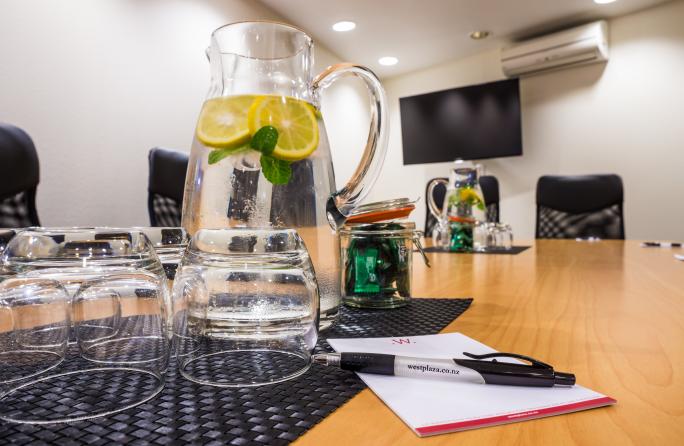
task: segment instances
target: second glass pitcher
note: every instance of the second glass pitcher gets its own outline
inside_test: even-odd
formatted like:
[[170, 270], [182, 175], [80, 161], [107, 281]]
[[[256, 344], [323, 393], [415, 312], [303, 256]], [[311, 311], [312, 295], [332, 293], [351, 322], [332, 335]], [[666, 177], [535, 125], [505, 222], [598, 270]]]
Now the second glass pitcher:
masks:
[[[433, 234], [433, 241], [435, 245], [447, 248], [452, 251], [473, 251], [473, 231], [477, 222], [486, 222], [486, 210], [482, 192], [479, 183], [478, 167], [468, 161], [456, 160], [453, 165], [449, 180], [438, 178], [432, 180], [428, 183], [427, 194], [429, 210], [437, 221]], [[446, 187], [445, 199], [441, 206], [436, 203], [433, 191], [440, 183]]]
[[[350, 63], [334, 65], [313, 78], [313, 41], [306, 33], [290, 25], [263, 21], [230, 24], [214, 30], [207, 53], [210, 62], [211, 86], [199, 117], [189, 163], [184, 196], [182, 224], [191, 235], [203, 228], [248, 227], [295, 227], [303, 239], [311, 256], [320, 289], [321, 329], [330, 326], [337, 316], [340, 302], [339, 228], [357, 205], [364, 199], [379, 174], [385, 155], [387, 142], [387, 112], [385, 93], [376, 76], [366, 68]], [[346, 185], [336, 191], [331, 154], [320, 109], [320, 92], [342, 75], [353, 75], [365, 81], [370, 94], [371, 114], [370, 134], [360, 164]]]

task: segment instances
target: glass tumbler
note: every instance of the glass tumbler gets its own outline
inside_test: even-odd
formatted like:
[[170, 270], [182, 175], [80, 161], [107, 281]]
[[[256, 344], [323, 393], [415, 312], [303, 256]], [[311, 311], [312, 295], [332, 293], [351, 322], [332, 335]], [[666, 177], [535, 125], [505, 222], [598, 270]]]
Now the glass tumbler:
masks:
[[[69, 309], [70, 299], [65, 289], [55, 280], [11, 278], [0, 283], [0, 397], [16, 386], [56, 367], [64, 360], [67, 347], [69, 324]], [[0, 418], [4, 418], [5, 412], [0, 410]]]
[[480, 252], [484, 252], [488, 250], [492, 243], [490, 239], [490, 234], [493, 223], [487, 222], [483, 222], [479, 221], [475, 223], [473, 230], [473, 247], [474, 251]]
[[450, 239], [450, 233], [448, 223], [440, 220], [435, 226], [432, 232], [432, 239], [433, 247], [438, 248], [445, 251], [449, 251]]
[[513, 234], [510, 225], [504, 223], [484, 222], [478, 222], [475, 227], [474, 232], [474, 244], [475, 250], [480, 252], [495, 251], [503, 251], [512, 249], [513, 243]]
[[135, 229], [140, 231], [146, 235], [150, 240], [163, 266], [168, 281], [172, 284], [179, 263], [185, 250], [189, 243], [190, 238], [186, 230], [180, 227], [140, 227]]
[[496, 245], [497, 249], [504, 250], [508, 250], [512, 249], [513, 243], [513, 234], [511, 226], [507, 224], [503, 223], [499, 223], [495, 225], [496, 235]]
[[[138, 230], [115, 228], [30, 228], [18, 232], [7, 246], [1, 257], [0, 276], [9, 277], [19, 274], [58, 280], [66, 289], [73, 298], [84, 280], [96, 278], [108, 272], [123, 269], [139, 269], [163, 276], [164, 268], [151, 243], [145, 234]], [[166, 300], [166, 314], [170, 316], [170, 292], [163, 295]], [[71, 341], [75, 341], [72, 331]]]
[[2, 254], [5, 248], [9, 242], [14, 236], [16, 234], [16, 230], [10, 229], [0, 229], [0, 255]]
[[[162, 267], [147, 237], [136, 231], [127, 232], [97, 229], [50, 230], [41, 228], [22, 231], [9, 243], [1, 259], [6, 277], [3, 286], [16, 280], [39, 281], [51, 280], [60, 283], [68, 297], [67, 316], [70, 343], [63, 361], [51, 370], [6, 391], [0, 398], [0, 418], [15, 422], [36, 424], [70, 422], [111, 414], [133, 407], [152, 398], [160, 392], [164, 384], [164, 374], [168, 366], [170, 332], [168, 328], [168, 291]], [[30, 323], [36, 309], [21, 314]]]
[[173, 326], [175, 348], [180, 374], [193, 382], [223, 387], [249, 387], [281, 382], [301, 375], [309, 368], [313, 349], [317, 341], [319, 312], [319, 292], [311, 261], [303, 241], [295, 230], [289, 229], [203, 229], [195, 234], [181, 261], [174, 283], [173, 294]]
[[6, 247], [0, 258], [3, 266], [2, 275], [8, 277], [40, 270], [43, 277], [51, 276], [62, 284], [73, 298], [83, 280], [98, 276], [103, 271], [125, 268], [143, 269], [156, 274], [163, 274], [163, 267], [149, 239], [139, 230], [101, 228], [29, 228], [17, 232]]

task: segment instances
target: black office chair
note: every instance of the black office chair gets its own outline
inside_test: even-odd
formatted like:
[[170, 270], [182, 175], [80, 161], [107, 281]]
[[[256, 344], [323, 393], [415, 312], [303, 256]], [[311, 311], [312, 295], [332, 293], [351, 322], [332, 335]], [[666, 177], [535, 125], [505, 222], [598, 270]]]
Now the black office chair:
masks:
[[[488, 222], [499, 222], [499, 204], [500, 198], [498, 181], [496, 177], [486, 175], [479, 178], [479, 183], [483, 193], [483, 197], [485, 201], [486, 209], [486, 217]], [[446, 191], [446, 187], [441, 183], [436, 185], [432, 192], [436, 203], [441, 205], [444, 201]], [[425, 231], [426, 236], [431, 236], [433, 228], [438, 223], [427, 208], [426, 210]], [[426, 203], [427, 201], [427, 185], [426, 187]], [[427, 183], [429, 185], [432, 180]], [[447, 178], [441, 178], [447, 180]]]
[[11, 228], [17, 228], [29, 226], [40, 226], [35, 203], [36, 192], [39, 181], [39, 162], [37, 153], [33, 142], [28, 134], [18, 127], [8, 124], [0, 123], [0, 227]]
[[487, 175], [479, 177], [479, 181], [486, 207], [486, 218], [488, 222], [493, 222], [497, 223], [500, 221], [499, 217], [500, 213], [499, 204], [500, 199], [499, 190], [499, 184], [497, 179], [495, 176]]
[[609, 174], [606, 175], [556, 176], [542, 176], [537, 182], [537, 203], [536, 238], [578, 238], [597, 237], [601, 239], [625, 239], [623, 208], [623, 184], [619, 175]]
[[177, 227], [181, 225], [181, 215], [185, 180], [189, 156], [183, 153], [161, 148], [152, 148], [149, 153], [148, 210], [152, 227]]

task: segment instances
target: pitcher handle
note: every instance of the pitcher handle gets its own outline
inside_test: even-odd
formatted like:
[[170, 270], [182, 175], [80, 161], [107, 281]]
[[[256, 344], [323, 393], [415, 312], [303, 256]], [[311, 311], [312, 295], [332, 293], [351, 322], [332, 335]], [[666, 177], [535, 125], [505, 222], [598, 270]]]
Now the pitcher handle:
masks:
[[[439, 223], [442, 219], [442, 211], [435, 201], [433, 192], [435, 187], [439, 184], [444, 184], [446, 188], [448, 181], [444, 179], [440, 178], [434, 178], [428, 183], [427, 192], [427, 199], [428, 209]], [[444, 204], [442, 202], [442, 207]]]
[[326, 209], [329, 222], [332, 228], [336, 230], [340, 228], [356, 206], [366, 197], [378, 177], [386, 155], [389, 130], [387, 116], [387, 101], [385, 92], [377, 76], [368, 68], [351, 63], [341, 63], [329, 67], [318, 75], [313, 82], [314, 97], [318, 97], [319, 92], [323, 90], [339, 78], [345, 75], [353, 75], [362, 79], [367, 86], [371, 100], [370, 129], [367, 142], [359, 165], [345, 186], [331, 195], [326, 204]]

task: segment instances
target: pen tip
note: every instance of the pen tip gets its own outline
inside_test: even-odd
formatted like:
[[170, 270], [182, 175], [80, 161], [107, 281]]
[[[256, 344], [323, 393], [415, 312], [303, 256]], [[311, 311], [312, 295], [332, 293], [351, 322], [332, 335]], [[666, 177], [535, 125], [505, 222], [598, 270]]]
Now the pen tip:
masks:
[[313, 354], [312, 357], [312, 362], [315, 364], [319, 364], [325, 366], [339, 366], [340, 358], [339, 354]]
[[327, 355], [323, 354], [316, 354], [312, 356], [312, 361], [314, 364], [318, 364], [326, 366], [328, 365], [328, 362]]

